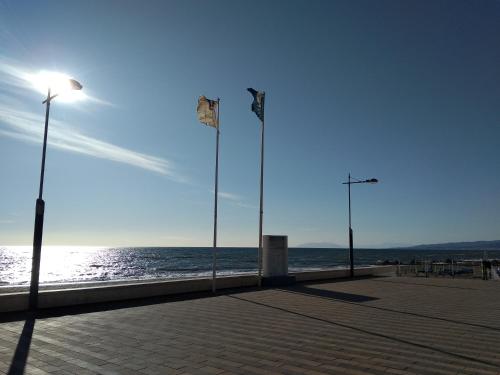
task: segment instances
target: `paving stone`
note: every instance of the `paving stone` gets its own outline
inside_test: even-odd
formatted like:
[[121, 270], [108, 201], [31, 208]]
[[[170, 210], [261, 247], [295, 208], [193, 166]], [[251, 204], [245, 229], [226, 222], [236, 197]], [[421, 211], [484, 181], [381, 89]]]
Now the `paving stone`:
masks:
[[163, 374], [268, 375], [272, 374], [399, 375], [500, 375], [500, 283], [492, 281], [390, 277], [303, 284], [283, 288], [248, 291], [197, 299], [174, 300], [161, 303], [49, 317], [32, 321], [19, 320], [0, 323], [0, 374], [7, 374], [14, 360], [17, 369], [28, 374], [129, 375]]

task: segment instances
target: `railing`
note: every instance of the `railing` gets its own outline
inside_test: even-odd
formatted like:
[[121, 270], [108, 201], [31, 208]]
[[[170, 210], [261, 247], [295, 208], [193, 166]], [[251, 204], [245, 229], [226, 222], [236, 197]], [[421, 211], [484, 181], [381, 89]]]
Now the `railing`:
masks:
[[486, 280], [500, 280], [500, 260], [458, 260], [452, 259], [445, 262], [439, 261], [435, 261], [423, 258], [413, 260], [408, 264], [399, 264], [397, 272], [398, 276], [431, 277], [473, 278], [478, 278]]

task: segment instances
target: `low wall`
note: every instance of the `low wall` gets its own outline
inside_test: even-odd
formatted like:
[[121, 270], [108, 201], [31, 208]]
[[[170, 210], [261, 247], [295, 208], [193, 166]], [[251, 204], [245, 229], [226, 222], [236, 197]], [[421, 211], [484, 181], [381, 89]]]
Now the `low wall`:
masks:
[[[211, 278], [200, 278], [180, 280], [144, 282], [97, 286], [81, 288], [50, 290], [43, 290], [39, 292], [39, 308], [47, 308], [69, 306], [105, 302], [189, 293], [211, 291]], [[24, 311], [28, 309], [29, 292], [0, 294], [0, 312]], [[342, 278], [349, 277], [349, 270], [345, 269], [312, 271], [293, 273], [289, 274], [295, 276], [297, 282]], [[217, 290], [225, 289], [257, 286], [257, 279], [255, 275], [245, 275], [241, 276], [217, 277]], [[382, 266], [378, 267], [355, 268], [355, 276], [364, 276], [388, 274], [394, 273], [396, 266]]]
[[[332, 270], [310, 271], [294, 273], [291, 273], [291, 275], [295, 276], [297, 282], [302, 282], [320, 280], [336, 279], [341, 278], [345, 278], [349, 277], [350, 271], [349, 269], [334, 269]], [[390, 266], [359, 267], [354, 269], [354, 275], [357, 277], [369, 276], [384, 275], [395, 275], [398, 266]]]

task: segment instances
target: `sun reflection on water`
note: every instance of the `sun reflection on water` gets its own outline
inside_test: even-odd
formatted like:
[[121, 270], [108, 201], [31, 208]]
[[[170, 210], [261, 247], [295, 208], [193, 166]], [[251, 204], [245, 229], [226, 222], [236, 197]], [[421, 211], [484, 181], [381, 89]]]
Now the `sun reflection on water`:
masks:
[[[93, 280], [104, 279], [108, 276], [105, 271], [101, 272], [98, 269], [103, 267], [102, 261], [109, 262], [110, 258], [107, 247], [59, 246], [43, 246], [40, 270], [40, 283], [46, 283], [66, 281], [74, 281], [87, 280], [92, 276]], [[29, 283], [30, 278], [32, 255], [32, 246], [10, 246], [0, 248], [0, 285], [4, 284], [25, 284]]]
[[[212, 248], [128, 247], [99, 247], [69, 246], [43, 246], [41, 257], [40, 284], [48, 284], [92, 282], [126, 280], [197, 278], [210, 276], [212, 268]], [[29, 285], [31, 274], [32, 246], [0, 246], [0, 284], [8, 288], [12, 286], [25, 286]], [[256, 272], [256, 251], [252, 248], [229, 248], [220, 250], [219, 265], [219, 275], [229, 275]]]

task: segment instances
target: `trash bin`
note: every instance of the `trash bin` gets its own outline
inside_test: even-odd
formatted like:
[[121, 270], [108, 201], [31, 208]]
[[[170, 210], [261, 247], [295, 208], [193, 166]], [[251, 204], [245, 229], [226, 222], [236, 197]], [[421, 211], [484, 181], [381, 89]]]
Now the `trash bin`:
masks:
[[262, 284], [265, 286], [270, 286], [287, 285], [295, 282], [295, 278], [288, 275], [288, 237], [284, 235], [263, 235], [263, 242], [262, 267], [263, 275]]

